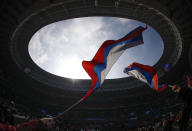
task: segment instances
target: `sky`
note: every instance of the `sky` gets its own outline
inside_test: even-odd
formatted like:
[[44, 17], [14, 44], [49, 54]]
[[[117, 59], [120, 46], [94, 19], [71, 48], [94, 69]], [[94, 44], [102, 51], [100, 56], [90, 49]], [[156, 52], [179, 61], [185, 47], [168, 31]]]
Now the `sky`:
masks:
[[[134, 29], [139, 26], [147, 26], [143, 23], [135, 20], [115, 17], [84, 17], [82, 18], [77, 18], [65, 20], [50, 24], [42, 28], [33, 35], [29, 43], [28, 49], [30, 56], [35, 63], [41, 68], [46, 71], [52, 74], [63, 77], [75, 79], [90, 79], [90, 78], [83, 68], [82, 63], [83, 60], [91, 60], [94, 56], [99, 48], [105, 40], [116, 40], [121, 38]], [[164, 47], [162, 38], [160, 36], [152, 27], [148, 26], [148, 29], [143, 32], [144, 44], [134, 47], [127, 49], [118, 60], [114, 65], [109, 73], [106, 78], [109, 79], [113, 79], [127, 77], [129, 76], [123, 72], [124, 68], [131, 64], [131, 63], [136, 62], [152, 66], [156, 64], [162, 55]]]

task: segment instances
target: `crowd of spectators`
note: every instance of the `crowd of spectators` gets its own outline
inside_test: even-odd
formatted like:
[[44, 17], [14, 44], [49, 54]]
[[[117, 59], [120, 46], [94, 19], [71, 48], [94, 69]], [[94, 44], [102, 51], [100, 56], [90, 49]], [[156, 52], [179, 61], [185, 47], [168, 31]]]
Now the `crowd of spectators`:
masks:
[[[58, 124], [54, 126], [54, 130], [63, 131], [120, 131], [118, 130], [125, 131], [188, 131], [192, 130], [192, 118], [191, 113], [192, 105], [191, 100], [192, 102], [192, 89], [190, 88], [184, 87], [180, 87], [176, 85], [172, 87], [172, 91], [178, 94], [178, 98], [183, 101], [183, 105], [182, 110], [176, 113], [169, 112], [169, 116], [158, 119], [159, 120], [155, 119], [154, 120], [153, 122], [147, 122], [151, 124], [138, 124], [138, 126], [130, 126], [127, 121], [125, 122], [112, 121], [108, 121], [97, 123], [92, 124], [88, 123], [84, 124], [76, 124], [72, 122], [71, 123], [67, 122], [63, 122]], [[15, 117], [18, 116], [23, 116], [26, 122], [27, 121], [32, 121], [24, 124], [24, 125], [28, 125], [29, 128], [34, 122], [39, 123], [40, 119], [40, 126], [43, 123], [47, 123], [49, 120], [43, 118], [33, 121], [32, 118], [36, 118], [35, 117], [25, 113], [18, 109], [17, 108], [14, 101], [8, 101], [0, 98], [0, 123], [5, 125], [16, 126], [18, 122], [15, 122]], [[51, 122], [53, 122], [53, 119], [51, 119]]]
[[14, 114], [16, 114], [17, 110], [15, 107], [15, 105], [14, 101], [6, 102], [1, 100], [0, 103], [0, 123], [6, 124], [13, 125], [15, 124], [14, 119], [13, 113]]
[[170, 114], [169, 118], [161, 120], [157, 122], [156, 122], [152, 125], [142, 127], [138, 128], [138, 131], [183, 131], [192, 130], [192, 118], [190, 114], [191, 114], [192, 104], [192, 89], [189, 87], [184, 87], [182, 88], [176, 85], [172, 87], [172, 91], [176, 93], [178, 93], [178, 97], [183, 101], [183, 110], [176, 114], [175, 115], [171, 113]]
[[0, 131], [44, 131], [51, 130], [53, 129], [55, 125], [55, 120], [54, 122], [53, 118], [41, 118], [33, 120], [28, 119], [31, 117], [24, 117], [26, 122], [23, 122], [19, 124], [16, 124], [14, 120], [16, 120], [13, 118], [20, 116], [20, 113], [15, 106], [15, 105], [14, 101], [2, 101], [1, 99], [0, 104]]
[[[170, 113], [170, 114], [169, 118], [164, 118], [154, 122], [153, 124], [142, 126], [137, 128], [139, 129], [136, 130], [141, 131], [180, 131], [179, 126], [180, 122], [182, 118], [182, 111], [179, 112], [175, 114]], [[191, 131], [192, 129], [192, 117], [191, 115], [189, 120], [188, 127], [188, 131]]]
[[[130, 127], [126, 122], [112, 121], [93, 122], [85, 121], [83, 123], [81, 122], [76, 123], [70, 122], [67, 123], [69, 124], [64, 123], [58, 127], [59, 131], [136, 131], [136, 128], [134, 127]], [[80, 123], [82, 124], [79, 124]]]

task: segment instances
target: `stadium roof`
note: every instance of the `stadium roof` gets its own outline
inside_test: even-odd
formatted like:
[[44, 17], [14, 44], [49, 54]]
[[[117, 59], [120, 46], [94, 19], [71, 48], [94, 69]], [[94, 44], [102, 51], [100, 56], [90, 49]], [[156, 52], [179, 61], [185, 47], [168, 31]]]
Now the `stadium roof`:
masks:
[[[28, 50], [28, 43], [34, 33], [41, 28], [48, 24], [58, 21], [73, 18], [89, 16], [112, 16], [139, 20], [153, 27], [162, 37], [164, 44], [164, 52], [161, 58], [154, 67], [157, 70], [162, 82], [172, 83], [178, 81], [186, 71], [189, 71], [190, 59], [188, 59], [189, 47], [192, 41], [192, 28], [191, 30], [192, 18], [191, 16], [192, 8], [190, 0], [177, 0], [173, 1], [169, 0], [113, 0], [115, 1], [107, 0], [67, 0], [63, 1], [59, 0], [13, 0], [1, 0], [0, 14], [1, 18], [0, 25], [1, 25], [0, 34], [1, 39], [0, 52], [1, 59], [0, 68], [4, 75], [1, 81], [1, 85], [5, 87], [11, 93], [16, 96], [10, 95], [10, 97], [14, 99], [20, 104], [25, 105], [33, 110], [33, 112], [38, 112], [42, 108], [61, 110], [61, 111], [82, 97], [85, 92], [89, 89], [91, 81], [87, 80], [74, 80], [56, 76], [44, 71], [34, 64], [29, 55]], [[149, 95], [150, 89], [146, 88], [144, 84], [132, 78], [120, 78], [122, 79], [106, 80], [103, 86], [99, 89], [87, 100], [88, 106], [95, 103], [92, 101], [96, 101], [95, 108], [100, 103], [103, 105], [111, 104], [117, 107], [124, 104], [127, 105], [126, 101], [129, 97], [128, 93], [132, 90], [135, 97], [141, 88], [143, 95]], [[168, 73], [163, 70], [164, 63], [169, 63], [173, 67]]]

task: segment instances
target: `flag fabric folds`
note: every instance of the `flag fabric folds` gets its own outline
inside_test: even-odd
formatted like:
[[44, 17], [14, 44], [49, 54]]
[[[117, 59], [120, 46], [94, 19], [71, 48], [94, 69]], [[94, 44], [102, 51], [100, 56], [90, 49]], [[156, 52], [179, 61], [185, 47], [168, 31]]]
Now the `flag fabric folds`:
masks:
[[158, 80], [158, 76], [157, 73], [153, 67], [147, 65], [143, 65], [135, 62], [136, 63], [133, 63], [124, 69], [124, 72], [131, 76], [132, 76], [145, 83], [151, 87], [153, 89], [158, 92], [161, 92], [165, 90], [168, 86], [167, 84], [166, 84], [159, 86]]
[[90, 89], [83, 98], [84, 99], [91, 94], [91, 92], [100, 86], [101, 86], [104, 81], [105, 78], [110, 70], [114, 64], [126, 49], [131, 47], [139, 45], [143, 43], [143, 40], [142, 33], [147, 27], [146, 28], [139, 26], [139, 27], [133, 30], [125, 36], [122, 38], [118, 40], [108, 40], [104, 42], [98, 50], [94, 57], [91, 61], [83, 61], [82, 64], [83, 67], [90, 77], [91, 77], [92, 81], [91, 87]]

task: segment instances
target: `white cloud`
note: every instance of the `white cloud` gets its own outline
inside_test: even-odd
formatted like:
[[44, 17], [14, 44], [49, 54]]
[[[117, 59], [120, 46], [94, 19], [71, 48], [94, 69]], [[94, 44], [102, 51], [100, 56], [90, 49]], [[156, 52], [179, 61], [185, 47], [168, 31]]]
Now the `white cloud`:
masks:
[[46, 53], [42, 54], [39, 58], [37, 58], [36, 62], [41, 65], [41, 64], [45, 63], [48, 59], [48, 57]]
[[33, 60], [39, 65], [43, 65], [48, 59], [48, 57], [46, 51], [45, 52], [42, 46], [42, 42], [41, 44], [40, 39], [39, 33], [36, 33], [32, 38], [30, 42], [31, 43], [35, 43], [33, 44], [29, 44], [29, 48], [27, 49], [29, 49], [29, 53]]
[[122, 24], [126, 24], [132, 22], [131, 20], [124, 18], [119, 18], [118, 21]]

